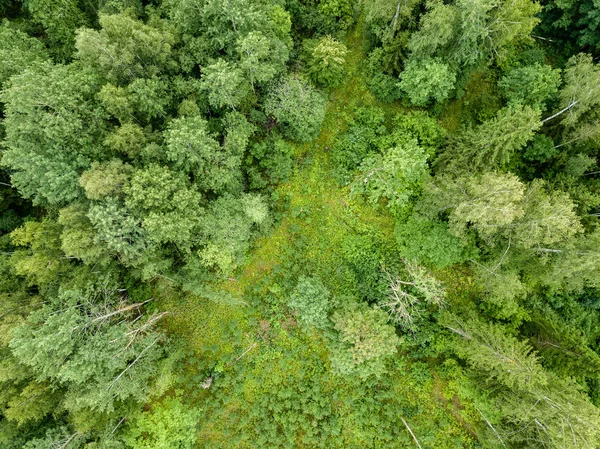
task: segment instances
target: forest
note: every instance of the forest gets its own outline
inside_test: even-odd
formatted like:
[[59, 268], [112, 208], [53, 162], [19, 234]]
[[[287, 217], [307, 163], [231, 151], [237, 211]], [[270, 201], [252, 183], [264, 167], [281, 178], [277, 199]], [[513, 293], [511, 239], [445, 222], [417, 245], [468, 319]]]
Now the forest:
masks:
[[0, 449], [600, 449], [600, 2], [589, 0], [0, 0]]

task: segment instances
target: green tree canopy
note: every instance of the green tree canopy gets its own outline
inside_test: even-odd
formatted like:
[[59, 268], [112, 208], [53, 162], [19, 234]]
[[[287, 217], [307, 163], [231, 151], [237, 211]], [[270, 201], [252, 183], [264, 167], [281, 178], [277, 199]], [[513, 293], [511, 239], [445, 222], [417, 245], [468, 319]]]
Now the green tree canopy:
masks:
[[275, 83], [271, 88], [266, 97], [264, 107], [265, 113], [275, 118], [281, 127], [284, 136], [296, 141], [303, 142], [313, 140], [319, 133], [325, 114], [325, 101], [321, 94], [310, 85], [296, 76], [288, 76]]
[[172, 48], [176, 41], [174, 35], [166, 29], [155, 28], [125, 14], [108, 15], [100, 13], [99, 20], [101, 31], [85, 28], [78, 30], [76, 43], [77, 49], [77, 55], [80, 60], [98, 70], [106, 80], [120, 85], [131, 81], [138, 77], [151, 77], [165, 71], [175, 68], [171, 54]]
[[92, 160], [103, 160], [106, 154], [102, 145], [106, 131], [105, 114], [95, 100], [100, 81], [94, 72], [74, 65], [64, 66], [46, 66], [33, 70], [29, 70], [11, 79], [10, 85], [2, 94], [2, 100], [5, 104], [5, 116], [4, 123], [6, 134], [4, 144], [6, 149], [1, 163], [10, 170], [12, 183], [24, 197], [32, 199], [35, 204], [57, 205], [72, 201], [80, 197], [82, 193], [78, 182], [79, 174], [90, 166]]

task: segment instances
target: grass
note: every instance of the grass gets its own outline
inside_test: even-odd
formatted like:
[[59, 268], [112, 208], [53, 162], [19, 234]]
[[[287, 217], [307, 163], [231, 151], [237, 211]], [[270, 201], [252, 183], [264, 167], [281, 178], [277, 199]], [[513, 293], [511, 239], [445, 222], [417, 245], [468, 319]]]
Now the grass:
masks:
[[[379, 104], [368, 89], [362, 66], [364, 22], [360, 21], [347, 37], [348, 57], [348, 75], [342, 84], [330, 92], [322, 131], [316, 141], [296, 146], [300, 163], [289, 180], [275, 190], [281, 199], [288, 199], [288, 206], [276, 227], [268, 234], [256, 240], [237, 276], [221, 283], [217, 288], [235, 297], [250, 302], [247, 306], [222, 305], [201, 297], [180, 293], [165, 282], [160, 286], [161, 308], [173, 311], [166, 323], [170, 333], [178, 336], [194, 353], [197, 364], [186, 367], [194, 381], [186, 388], [196, 405], [206, 411], [200, 426], [198, 446], [203, 448], [222, 447], [254, 448], [252, 441], [232, 442], [231, 436], [251, 435], [262, 422], [251, 419], [253, 409], [264, 407], [264, 398], [281, 389], [294, 388], [317, 375], [325, 396], [345, 430], [328, 447], [362, 448], [367, 447], [411, 447], [412, 442], [405, 430], [392, 430], [400, 436], [394, 443], [381, 443], [376, 421], [366, 422], [358, 404], [367, 401], [373, 409], [368, 415], [380, 410], [377, 401], [368, 392], [330, 373], [326, 346], [320, 335], [302, 332], [288, 313], [274, 273], [289, 263], [290, 252], [315, 266], [322, 277], [332, 275], [343, 256], [344, 239], [350, 235], [373, 229], [386, 241], [393, 242], [394, 220], [389, 214], [375, 209], [358, 198], [351, 197], [347, 188], [339, 186], [332, 176], [333, 168], [326, 148], [332, 145], [338, 135], [346, 130], [356, 106], [378, 106], [391, 115], [405, 110], [399, 103]], [[408, 419], [416, 432], [434, 434], [427, 447], [446, 448], [472, 447], [473, 437], [462, 424], [455, 391], [437, 377], [424, 380], [410, 366], [410, 361], [399, 355], [397, 369], [390, 373], [391, 397], [385, 400], [417, 412]], [[197, 383], [218, 365], [225, 377], [208, 391], [200, 389]], [[300, 443], [301, 434], [293, 447], [317, 447]], [[266, 301], [268, 297], [276, 298], [275, 305]], [[258, 297], [258, 302], [249, 301], [250, 297]], [[328, 285], [336, 285], [330, 277]], [[395, 420], [388, 425], [393, 429]]]

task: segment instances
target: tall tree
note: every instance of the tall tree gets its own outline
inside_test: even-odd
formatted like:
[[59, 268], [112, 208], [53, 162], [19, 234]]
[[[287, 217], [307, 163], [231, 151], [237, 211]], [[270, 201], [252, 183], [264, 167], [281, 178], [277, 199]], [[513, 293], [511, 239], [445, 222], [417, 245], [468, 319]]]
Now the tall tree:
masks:
[[172, 57], [172, 48], [176, 41], [175, 37], [166, 27], [161, 29], [148, 25], [125, 14], [110, 15], [100, 14], [99, 23], [102, 28], [98, 31], [86, 28], [78, 30], [76, 43], [77, 51], [77, 57], [83, 62], [95, 68], [105, 79], [118, 85], [129, 82], [138, 77], [150, 77], [177, 67]]
[[267, 94], [264, 106], [265, 113], [275, 118], [282, 128], [283, 134], [290, 139], [302, 142], [313, 140], [318, 135], [325, 115], [325, 101], [321, 94], [303, 80], [294, 76], [288, 76], [273, 85]]
[[499, 168], [505, 168], [511, 160], [514, 153], [522, 148], [533, 138], [534, 134], [542, 125], [540, 118], [540, 111], [527, 106], [518, 105], [510, 106], [499, 111], [495, 117], [474, 128], [469, 128], [458, 134], [445, 151], [438, 159], [436, 163], [449, 172], [466, 172], [472, 170], [493, 170]]
[[10, 85], [2, 94], [2, 100], [5, 104], [5, 115], [4, 124], [6, 132], [5, 147], [2, 164], [10, 170], [12, 183], [24, 197], [32, 199], [34, 204], [47, 205], [65, 204], [80, 197], [82, 192], [78, 184], [79, 174], [90, 166], [92, 160], [103, 160], [106, 154], [102, 144], [106, 131], [105, 115], [95, 98], [101, 80], [92, 70], [79, 68], [75, 65], [63, 66], [46, 65], [23, 73], [11, 79]]

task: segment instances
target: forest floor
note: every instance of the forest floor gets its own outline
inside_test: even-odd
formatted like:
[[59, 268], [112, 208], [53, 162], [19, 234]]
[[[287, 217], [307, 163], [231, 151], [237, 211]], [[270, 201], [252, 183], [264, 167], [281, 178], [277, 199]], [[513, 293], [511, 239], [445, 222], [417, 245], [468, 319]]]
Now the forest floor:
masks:
[[[288, 203], [281, 218], [267, 235], [257, 239], [237, 277], [225, 281], [216, 289], [240, 301], [238, 305], [221, 304], [190, 294], [182, 295], [166, 287], [160, 307], [171, 312], [167, 325], [171, 333], [179, 336], [200, 365], [188, 367], [192, 383], [197, 385], [211, 373], [243, 379], [242, 395], [231, 392], [218, 411], [205, 413], [199, 436], [199, 447], [232, 447], [227, 435], [242, 433], [239, 416], [257, 408], [262, 395], [271, 395], [269, 388], [282, 391], [284, 385], [301, 385], [307, 373], [319, 373], [322, 391], [328, 398], [341, 397], [336, 414], [344, 421], [347, 434], [339, 437], [341, 447], [372, 447], [373, 439], [359, 429], [354, 402], [362, 401], [344, 380], [328, 373], [328, 354], [321, 336], [302, 333], [287, 309], [281, 284], [294, 270], [294, 264], [309, 261], [316, 275], [330, 280], [341, 274], [336, 271], [343, 256], [344, 240], [349, 234], [376, 233], [379, 240], [393, 244], [394, 218], [351, 196], [348, 188], [342, 187], [335, 181], [328, 151], [338, 135], [346, 130], [356, 106], [379, 106], [389, 116], [405, 110], [399, 103], [389, 104], [378, 103], [367, 87], [362, 63], [365, 59], [363, 20], [347, 36], [349, 74], [344, 82], [330, 93], [324, 125], [317, 140], [297, 147], [298, 164], [291, 178], [277, 188], [276, 195]], [[410, 361], [399, 356], [397, 370], [391, 379], [395, 392], [421, 411], [410, 423], [416, 431], [430, 435], [427, 447], [446, 448], [470, 447], [474, 435], [465, 426], [457, 403], [452, 401], [453, 387], [441, 381], [434, 372], [423, 378], [422, 369], [410, 369]], [[203, 409], [213, 402], [210, 391], [191, 385], [188, 392]], [[412, 441], [407, 434], [397, 447], [412, 447]], [[345, 294], [336, 290], [334, 280], [328, 284], [334, 294]], [[235, 447], [255, 447], [250, 443], [239, 443]], [[271, 385], [273, 378], [280, 379], [281, 384]]]

